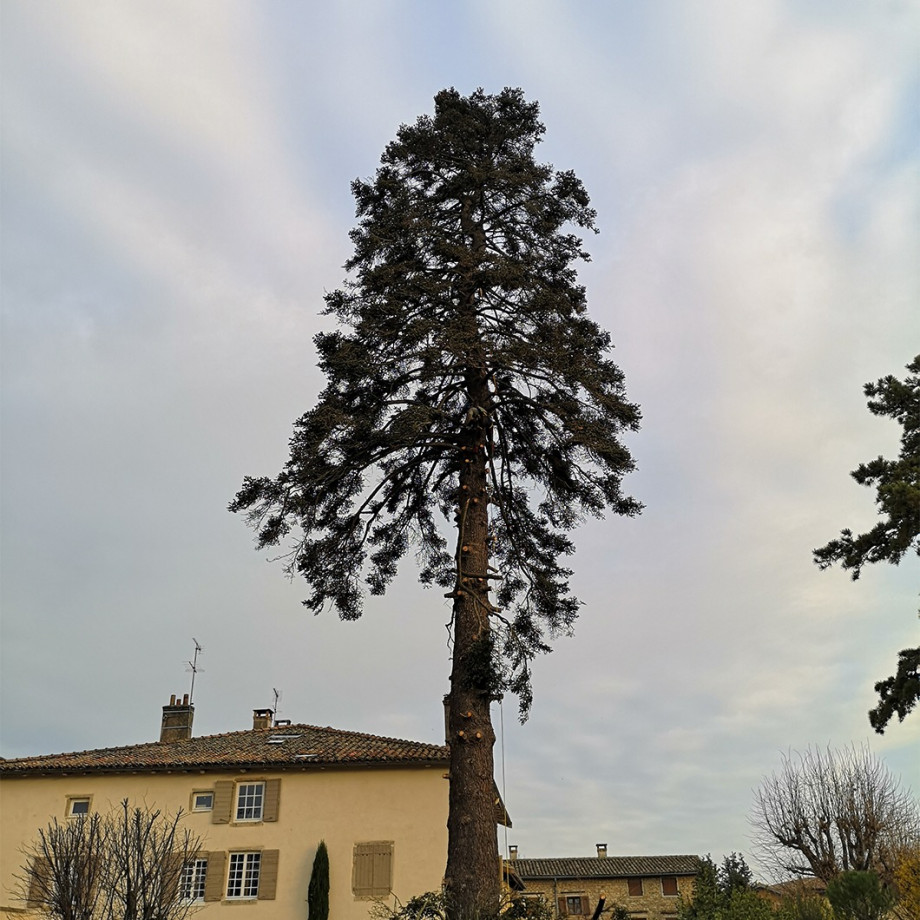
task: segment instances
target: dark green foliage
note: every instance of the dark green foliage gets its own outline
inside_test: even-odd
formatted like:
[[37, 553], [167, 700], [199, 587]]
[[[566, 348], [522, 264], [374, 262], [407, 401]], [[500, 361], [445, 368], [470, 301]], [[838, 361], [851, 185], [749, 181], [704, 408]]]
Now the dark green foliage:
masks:
[[[851, 530], [844, 528], [839, 538], [814, 551], [814, 560], [823, 570], [836, 563], [851, 571], [854, 580], [858, 578], [864, 565], [881, 561], [898, 564], [908, 552], [920, 556], [920, 354], [906, 367], [910, 373], [902, 382], [890, 375], [864, 386], [870, 412], [895, 419], [903, 428], [900, 453], [895, 461], [880, 457], [861, 465], [851, 474], [858, 484], [876, 488], [876, 503], [882, 520], [865, 533], [854, 536]], [[869, 713], [871, 725], [881, 734], [894, 714], [902, 721], [920, 698], [920, 647], [901, 651], [896, 675], [875, 684], [881, 703]]]
[[308, 890], [308, 920], [328, 920], [329, 910], [329, 863], [327, 847], [322, 839], [318, 846], [314, 860]]
[[832, 920], [830, 905], [823, 896], [817, 892], [800, 889], [791, 892], [784, 897], [775, 920]]
[[828, 884], [827, 897], [833, 910], [835, 920], [884, 920], [894, 903], [894, 896], [882, 883], [878, 876], [873, 872], [850, 871], [842, 873]]
[[[382, 901], [372, 908], [371, 915], [376, 920], [447, 920], [449, 914], [446, 895], [441, 891], [424, 893], [408, 900], [405, 904], [392, 907]], [[542, 897], [524, 897], [511, 895], [503, 898], [496, 913], [490, 917], [480, 915], [476, 920], [554, 920], [554, 911]]]
[[637, 514], [641, 505], [621, 493], [621, 478], [634, 464], [619, 436], [638, 427], [639, 410], [625, 399], [622, 371], [608, 358], [611, 337], [587, 317], [585, 290], [578, 283], [573, 263], [589, 258], [575, 229], [593, 230], [595, 214], [577, 176], [534, 161], [534, 149], [544, 132], [536, 106], [515, 89], [463, 96], [451, 88], [435, 96], [435, 113], [403, 126], [385, 151], [374, 179], [353, 181], [357, 219], [345, 286], [326, 295], [326, 311], [339, 326], [314, 338], [327, 384], [314, 408], [297, 420], [285, 469], [275, 478], [246, 478], [230, 510], [245, 512], [257, 531], [259, 547], [288, 543], [287, 567], [311, 585], [305, 605], [316, 612], [331, 604], [345, 620], [361, 616], [365, 594], [383, 594], [411, 545], [421, 568], [420, 581], [458, 591], [459, 562], [444, 536], [445, 523], [462, 528], [460, 473], [472, 457], [485, 455], [491, 569], [474, 573], [495, 591], [495, 604], [484, 605], [498, 638], [501, 684], [519, 695], [524, 714], [530, 703], [529, 661], [549, 648], [547, 638], [569, 631], [579, 611], [561, 560], [574, 550], [568, 534], [584, 515]]
[[879, 695], [879, 705], [869, 712], [870, 725], [881, 735], [892, 717], [896, 714], [901, 722], [920, 699], [920, 648], [903, 649], [900, 653], [895, 675], [876, 683], [874, 688]]
[[717, 867], [709, 855], [701, 860], [700, 871], [695, 881], [692, 898], [688, 901], [681, 899], [678, 914], [679, 920], [776, 920], [771, 905], [751, 889], [752, 874], [742, 855], [733, 853], [724, 858], [721, 865]]

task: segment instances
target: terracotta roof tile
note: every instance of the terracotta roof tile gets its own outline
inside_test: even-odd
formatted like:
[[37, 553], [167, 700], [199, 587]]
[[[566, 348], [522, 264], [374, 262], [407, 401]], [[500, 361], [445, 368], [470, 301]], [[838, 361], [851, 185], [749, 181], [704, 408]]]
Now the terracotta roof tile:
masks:
[[[449, 763], [448, 747], [310, 725], [293, 724], [279, 727], [241, 731], [193, 738], [174, 742], [156, 742], [78, 752], [20, 758], [0, 761], [0, 775], [82, 772], [156, 771], [192, 768], [228, 769], [259, 766], [268, 768], [303, 767], [308, 764], [326, 765], [337, 764], [387, 765], [438, 763]], [[268, 739], [287, 739], [274, 742]]]
[[667, 856], [620, 856], [594, 857], [517, 859], [511, 862], [513, 869], [522, 880], [553, 879], [604, 879], [669, 875], [696, 875], [699, 870], [699, 857], [694, 855], [671, 855]]

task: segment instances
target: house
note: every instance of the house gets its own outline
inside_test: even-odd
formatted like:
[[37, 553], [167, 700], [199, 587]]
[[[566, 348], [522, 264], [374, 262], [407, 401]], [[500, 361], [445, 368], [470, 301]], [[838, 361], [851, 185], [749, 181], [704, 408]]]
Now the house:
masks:
[[606, 909], [618, 905], [625, 907], [635, 920], [662, 920], [676, 917], [679, 897], [689, 898], [699, 869], [699, 857], [692, 855], [660, 856], [608, 856], [606, 844], [597, 844], [597, 857], [553, 858], [517, 858], [517, 847], [512, 847], [509, 869], [523, 884], [526, 896], [539, 895], [553, 905], [556, 917], [591, 917], [601, 896], [606, 898]]
[[28, 894], [17, 879], [24, 872], [22, 849], [53, 819], [63, 822], [91, 813], [108, 813], [124, 799], [171, 813], [188, 812], [182, 824], [204, 841], [199, 858], [183, 872], [179, 886], [188, 898], [201, 902], [201, 920], [219, 917], [221, 906], [234, 905], [233, 920], [275, 920], [306, 916], [307, 889], [318, 841], [326, 841], [330, 865], [330, 915], [338, 920], [364, 920], [374, 899], [401, 900], [441, 886], [446, 857], [449, 752], [442, 746], [274, 720], [271, 709], [254, 710], [252, 729], [202, 737], [192, 737], [194, 708], [186, 696], [163, 707], [160, 741], [84, 752], [0, 760], [0, 916], [23, 915]]

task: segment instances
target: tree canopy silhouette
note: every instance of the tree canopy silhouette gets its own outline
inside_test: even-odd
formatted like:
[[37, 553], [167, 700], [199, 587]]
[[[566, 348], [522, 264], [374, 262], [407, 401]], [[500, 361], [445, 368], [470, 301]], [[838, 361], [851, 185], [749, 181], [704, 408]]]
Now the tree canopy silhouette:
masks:
[[276, 478], [246, 478], [230, 510], [245, 512], [258, 533], [258, 547], [287, 544], [287, 570], [303, 576], [311, 588], [304, 605], [317, 612], [331, 604], [345, 620], [360, 617], [366, 594], [383, 594], [411, 546], [420, 564], [422, 583], [441, 586], [452, 600], [452, 667], [448, 722], [452, 757], [447, 890], [456, 914], [491, 910], [499, 903], [489, 703], [507, 689], [519, 695], [523, 717], [531, 704], [529, 664], [554, 635], [570, 630], [579, 610], [562, 560], [574, 550], [568, 534], [585, 515], [638, 514], [641, 505], [621, 492], [621, 479], [634, 465], [621, 433], [638, 427], [639, 410], [626, 399], [622, 372], [608, 357], [611, 337], [587, 316], [585, 288], [578, 284], [574, 263], [589, 259], [577, 230], [594, 230], [595, 213], [579, 178], [534, 160], [534, 150], [544, 131], [536, 106], [514, 88], [492, 96], [479, 89], [467, 98], [451, 88], [436, 95], [434, 113], [402, 127], [383, 153], [375, 178], [352, 182], [358, 224], [350, 233], [354, 248], [344, 285], [326, 296], [326, 314], [338, 319], [338, 328], [314, 338], [327, 384], [316, 405], [296, 422], [288, 463]]
[[[872, 414], [893, 418], [902, 425], [901, 449], [896, 461], [879, 457], [858, 467], [850, 474], [859, 484], [875, 488], [880, 521], [868, 531], [854, 536], [850, 529], [844, 529], [839, 537], [813, 552], [815, 561], [823, 570], [836, 563], [851, 571], [853, 580], [858, 579], [864, 565], [882, 561], [897, 565], [908, 552], [920, 556], [920, 354], [906, 367], [910, 374], [902, 381], [889, 375], [863, 387]], [[904, 649], [900, 652], [895, 675], [875, 684], [875, 689], [879, 694], [879, 704], [869, 712], [870, 723], [880, 735], [896, 713], [901, 722], [920, 699], [920, 647]]]

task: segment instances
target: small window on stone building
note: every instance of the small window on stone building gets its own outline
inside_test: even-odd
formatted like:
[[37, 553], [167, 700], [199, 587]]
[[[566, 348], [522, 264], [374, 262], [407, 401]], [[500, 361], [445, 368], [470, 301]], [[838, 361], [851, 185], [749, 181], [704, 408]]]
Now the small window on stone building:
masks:
[[678, 889], [677, 878], [673, 876], [663, 877], [662, 876], [661, 881], [662, 894], [665, 896], [678, 896]]
[[628, 878], [628, 892], [629, 896], [642, 896], [643, 892], [643, 883], [641, 878]]
[[560, 916], [585, 916], [590, 914], [590, 908], [589, 899], [583, 894], [563, 894], [558, 900], [558, 911]]

